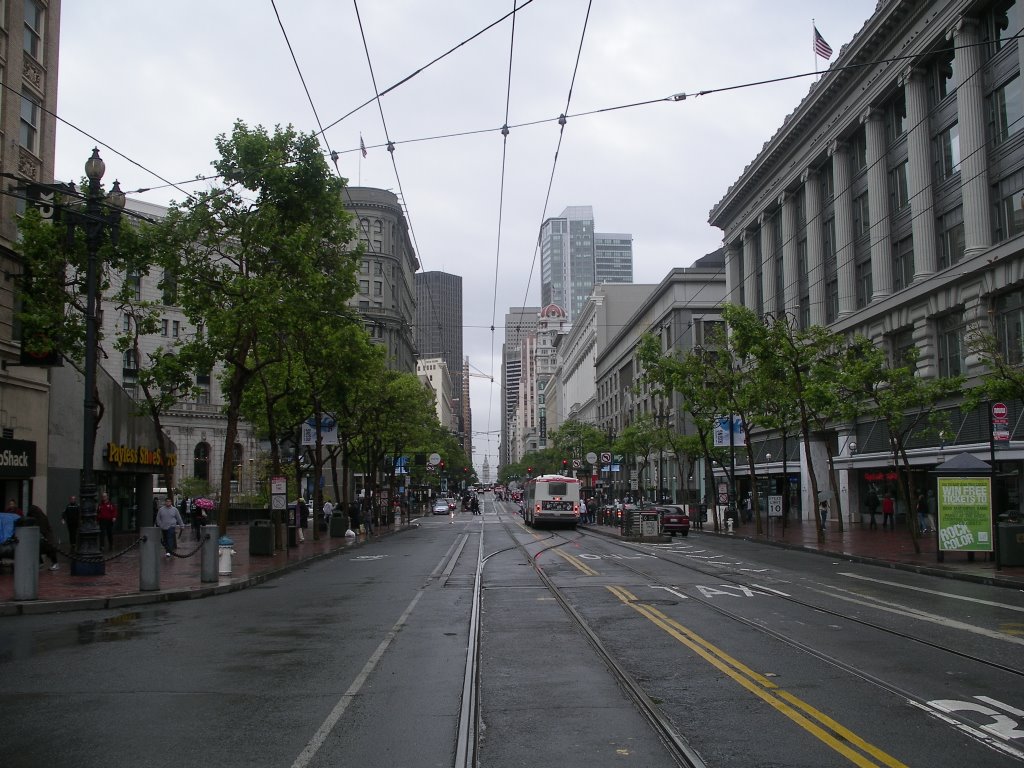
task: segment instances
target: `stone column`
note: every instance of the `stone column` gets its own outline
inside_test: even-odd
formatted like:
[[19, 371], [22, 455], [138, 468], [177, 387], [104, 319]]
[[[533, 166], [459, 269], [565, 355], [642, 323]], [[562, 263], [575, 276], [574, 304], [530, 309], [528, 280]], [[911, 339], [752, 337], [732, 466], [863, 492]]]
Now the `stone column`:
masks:
[[910, 129], [907, 139], [908, 151], [908, 187], [912, 220], [912, 233], [914, 253], [915, 281], [932, 274], [937, 270], [936, 225], [933, 204], [933, 177], [925, 70], [907, 67], [901, 78], [904, 88], [908, 122]]
[[740, 295], [740, 261], [743, 257], [741, 237], [739, 237], [725, 245], [726, 261], [726, 301], [738, 304]]
[[892, 249], [890, 231], [888, 184], [888, 172], [886, 158], [886, 140], [884, 123], [880, 110], [868, 109], [861, 118], [866, 133], [868, 192], [869, 198], [871, 267], [873, 296], [867, 298], [869, 303], [876, 297], [880, 298], [891, 294], [893, 290], [892, 259]]
[[978, 45], [979, 36], [977, 21], [962, 17], [946, 36], [956, 47], [958, 81], [957, 86], [957, 102], [961, 157], [961, 181], [964, 227], [965, 253], [968, 257], [986, 249], [992, 244], [992, 230], [985, 131], [985, 112], [981, 49]]
[[807, 260], [810, 312], [810, 324], [824, 326], [826, 322], [825, 302], [826, 298], [822, 240], [823, 236], [821, 194], [818, 173], [812, 169], [807, 169], [802, 173], [801, 180], [804, 186], [805, 218], [807, 225]]
[[758, 218], [760, 229], [760, 239], [762, 262], [761, 266], [762, 272], [763, 298], [762, 312], [766, 314], [774, 314], [776, 307], [775, 259], [776, 255], [773, 251], [773, 236], [772, 215], [763, 211]]
[[799, 318], [799, 293], [800, 285], [799, 280], [798, 249], [797, 245], [798, 237], [797, 227], [798, 223], [797, 196], [791, 192], [783, 192], [778, 199], [778, 203], [782, 210], [781, 224], [782, 228], [782, 252], [781, 256], [783, 260], [784, 304], [785, 311]]
[[744, 263], [744, 305], [759, 315], [761, 310], [757, 294], [757, 274], [760, 269], [760, 265], [757, 260], [755, 240], [758, 236], [757, 232], [746, 230], [743, 233]]
[[853, 313], [856, 308], [855, 280], [852, 229], [853, 221], [850, 164], [848, 145], [839, 141], [834, 141], [829, 149], [832, 158], [833, 166], [836, 267], [839, 303], [838, 313], [840, 317]]

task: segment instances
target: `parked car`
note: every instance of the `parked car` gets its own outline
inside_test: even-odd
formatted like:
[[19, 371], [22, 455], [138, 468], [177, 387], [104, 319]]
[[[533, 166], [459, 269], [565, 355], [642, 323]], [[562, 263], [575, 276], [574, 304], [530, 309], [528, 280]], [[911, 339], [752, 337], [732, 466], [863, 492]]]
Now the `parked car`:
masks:
[[678, 533], [684, 536], [688, 535], [690, 528], [690, 521], [687, 508], [681, 505], [665, 505], [657, 507], [660, 513], [661, 531], [674, 536]]
[[432, 514], [437, 515], [447, 515], [450, 511], [448, 500], [442, 498], [435, 501], [432, 507]]

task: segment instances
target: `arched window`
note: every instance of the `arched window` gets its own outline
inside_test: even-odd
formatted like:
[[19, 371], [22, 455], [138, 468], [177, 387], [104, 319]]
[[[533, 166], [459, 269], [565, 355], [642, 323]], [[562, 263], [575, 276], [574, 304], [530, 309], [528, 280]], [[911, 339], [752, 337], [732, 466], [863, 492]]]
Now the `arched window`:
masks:
[[210, 447], [208, 443], [201, 442], [196, 445], [194, 452], [194, 477], [209, 482]]

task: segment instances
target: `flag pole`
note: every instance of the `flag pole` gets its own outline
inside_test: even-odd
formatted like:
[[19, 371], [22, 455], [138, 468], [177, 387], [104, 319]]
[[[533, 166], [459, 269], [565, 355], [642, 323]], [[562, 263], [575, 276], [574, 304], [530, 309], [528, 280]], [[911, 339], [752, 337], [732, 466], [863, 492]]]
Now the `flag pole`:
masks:
[[814, 58], [814, 65], [815, 79], [818, 80], [818, 73], [817, 62], [818, 58], [816, 49], [815, 44], [816, 40], [815, 37], [816, 23], [814, 18], [812, 18], [812, 54]]

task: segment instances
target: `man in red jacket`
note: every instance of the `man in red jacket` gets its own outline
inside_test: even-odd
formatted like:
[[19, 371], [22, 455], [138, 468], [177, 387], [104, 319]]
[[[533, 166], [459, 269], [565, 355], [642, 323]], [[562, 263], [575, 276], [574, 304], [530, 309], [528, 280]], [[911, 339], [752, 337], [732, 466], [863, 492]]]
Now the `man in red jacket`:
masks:
[[101, 501], [97, 508], [96, 517], [101, 533], [100, 538], [101, 550], [103, 540], [105, 537], [109, 549], [113, 549], [113, 534], [114, 524], [117, 518], [117, 508], [109, 499], [108, 494], [104, 493], [101, 496]]

